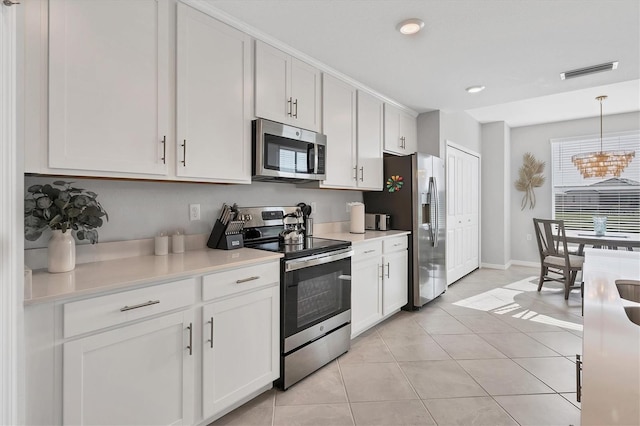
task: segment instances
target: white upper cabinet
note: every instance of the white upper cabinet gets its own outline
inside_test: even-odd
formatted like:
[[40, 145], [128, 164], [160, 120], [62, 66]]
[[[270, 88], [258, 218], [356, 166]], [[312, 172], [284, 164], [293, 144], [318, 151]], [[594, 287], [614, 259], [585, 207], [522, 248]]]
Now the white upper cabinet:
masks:
[[345, 188], [371, 190], [381, 190], [383, 185], [382, 136], [382, 101], [368, 94], [358, 91], [351, 85], [325, 73], [323, 77], [323, 93], [322, 110], [323, 132], [327, 137], [327, 177], [320, 186], [327, 188]]
[[416, 119], [407, 113], [394, 106], [384, 103], [384, 151], [402, 155], [407, 155], [417, 151], [417, 124]]
[[356, 179], [357, 162], [356, 155], [356, 89], [348, 84], [327, 74], [323, 74], [323, 132], [327, 138], [327, 161], [326, 180], [323, 181], [323, 186], [334, 187], [355, 188], [357, 184]]
[[159, 0], [114, 1], [110, 0], [56, 0], [49, 3], [49, 168], [57, 168], [96, 171], [108, 171], [165, 175], [167, 171], [165, 152], [169, 120], [168, 49], [168, 2]]
[[256, 41], [255, 88], [255, 116], [260, 117], [314, 131], [320, 131], [320, 78], [321, 74], [319, 70], [279, 50], [260, 41]]
[[184, 4], [178, 3], [177, 36], [177, 115], [176, 176], [209, 179], [221, 182], [251, 183], [251, 97], [251, 40], [249, 36]]
[[357, 185], [359, 189], [379, 190], [383, 189], [384, 180], [383, 173], [382, 137], [383, 121], [383, 102], [371, 95], [358, 90], [357, 97], [358, 106], [357, 117]]

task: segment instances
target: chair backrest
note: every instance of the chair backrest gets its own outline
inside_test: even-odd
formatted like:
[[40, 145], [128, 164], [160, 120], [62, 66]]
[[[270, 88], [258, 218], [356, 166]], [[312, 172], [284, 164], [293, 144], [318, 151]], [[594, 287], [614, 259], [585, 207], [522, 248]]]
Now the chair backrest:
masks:
[[539, 219], [533, 219], [541, 262], [548, 256], [564, 257], [568, 265], [569, 259], [569, 255], [564, 225], [563, 220]]

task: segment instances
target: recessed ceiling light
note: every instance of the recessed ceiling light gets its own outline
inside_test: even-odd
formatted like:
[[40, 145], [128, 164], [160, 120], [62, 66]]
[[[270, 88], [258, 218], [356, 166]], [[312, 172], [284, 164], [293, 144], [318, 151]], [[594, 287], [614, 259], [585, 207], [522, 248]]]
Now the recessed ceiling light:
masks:
[[477, 93], [483, 91], [485, 88], [485, 86], [481, 85], [477, 85], [475, 86], [471, 86], [465, 89], [468, 93]]
[[422, 20], [415, 18], [411, 18], [413, 19], [408, 19], [401, 22], [395, 28], [403, 34], [408, 35], [414, 34], [418, 32], [423, 28], [425, 24]]

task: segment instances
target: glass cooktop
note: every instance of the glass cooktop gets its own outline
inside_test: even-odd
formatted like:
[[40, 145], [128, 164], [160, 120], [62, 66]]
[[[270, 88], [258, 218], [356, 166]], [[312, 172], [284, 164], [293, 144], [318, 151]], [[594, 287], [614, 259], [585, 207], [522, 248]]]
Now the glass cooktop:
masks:
[[351, 242], [347, 241], [326, 239], [313, 237], [306, 237], [303, 244], [286, 245], [278, 241], [255, 243], [254, 244], [245, 242], [245, 247], [253, 248], [262, 250], [283, 253], [287, 259], [294, 258], [317, 254], [325, 252], [351, 247]]

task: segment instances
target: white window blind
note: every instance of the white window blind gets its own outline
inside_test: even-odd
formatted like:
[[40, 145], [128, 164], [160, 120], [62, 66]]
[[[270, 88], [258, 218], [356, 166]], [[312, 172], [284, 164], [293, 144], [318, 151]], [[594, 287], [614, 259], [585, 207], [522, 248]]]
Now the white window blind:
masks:
[[573, 155], [586, 152], [600, 151], [600, 135], [551, 140], [552, 162], [552, 196], [553, 218], [564, 220], [566, 229], [593, 230], [592, 216], [598, 215], [607, 216], [607, 231], [640, 233], [640, 131], [603, 135], [602, 151], [636, 151], [635, 157], [619, 177], [595, 178], [584, 179], [571, 161]]

